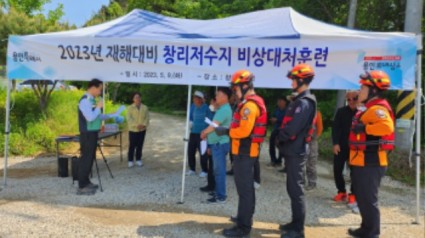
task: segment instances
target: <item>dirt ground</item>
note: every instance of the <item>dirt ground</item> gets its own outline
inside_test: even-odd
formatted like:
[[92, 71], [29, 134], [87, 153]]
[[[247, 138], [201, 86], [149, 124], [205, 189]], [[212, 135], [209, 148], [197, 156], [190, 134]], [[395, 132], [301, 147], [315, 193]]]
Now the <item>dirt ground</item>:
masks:
[[[205, 180], [196, 176], [185, 177], [185, 195], [183, 204], [177, 204], [181, 197], [184, 122], [182, 118], [153, 113], [143, 155], [144, 167], [127, 169], [126, 157], [127, 134], [123, 133], [124, 160], [120, 162], [119, 149], [109, 148], [104, 150], [114, 178], [110, 177], [103, 161], [98, 158], [98, 162], [104, 191], [92, 196], [83, 197], [75, 195], [76, 187], [69, 178], [57, 178], [57, 162], [55, 156], [40, 156], [36, 158], [10, 158], [8, 169], [8, 186], [0, 189], [0, 237], [197, 237], [219, 237], [223, 228], [230, 227], [229, 216], [235, 214], [237, 206], [237, 198], [233, 178], [228, 176], [227, 188], [229, 197], [227, 204], [216, 206], [205, 204], [206, 196], [197, 189], [205, 184]], [[343, 204], [336, 204], [330, 200], [335, 192], [331, 167], [328, 163], [321, 161], [318, 165], [318, 189], [307, 193], [307, 204], [306, 237], [348, 237], [346, 228], [359, 226], [361, 220], [358, 214], [354, 214]], [[251, 237], [280, 237], [277, 224], [290, 221], [290, 207], [285, 185], [285, 176], [274, 168], [265, 166], [268, 162], [267, 150], [263, 149], [261, 162], [262, 184], [257, 193], [257, 205]], [[381, 237], [424, 237], [424, 212], [421, 210], [420, 225], [412, 224], [415, 218], [415, 189], [386, 178], [381, 189]], [[4, 161], [2, 157], [0, 164], [2, 175]], [[107, 141], [112, 144], [117, 143], [118, 139]], [[97, 182], [95, 172], [93, 180]]]

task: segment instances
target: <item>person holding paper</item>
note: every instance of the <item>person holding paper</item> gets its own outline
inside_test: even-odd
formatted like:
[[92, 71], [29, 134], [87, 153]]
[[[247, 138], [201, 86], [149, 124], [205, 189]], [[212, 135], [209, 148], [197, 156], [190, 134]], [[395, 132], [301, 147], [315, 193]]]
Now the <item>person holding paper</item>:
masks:
[[[205, 152], [208, 159], [208, 168], [207, 185], [200, 188], [200, 191], [205, 192], [214, 192], [215, 190], [215, 180], [213, 164], [213, 160], [211, 150], [206, 139], [201, 140], [201, 153], [205, 155]], [[218, 107], [215, 98], [211, 98], [209, 108], [211, 112], [209, 116], [210, 117], [205, 118], [205, 122], [210, 123], [213, 118], [215, 114], [215, 112]]]
[[146, 132], [146, 130], [149, 125], [149, 111], [147, 106], [141, 103], [141, 94], [137, 92], [132, 96], [133, 104], [128, 107], [127, 114], [127, 119], [129, 134], [128, 164], [129, 169], [134, 166], [133, 158], [134, 160], [134, 152], [136, 152], [136, 163], [139, 167], [143, 166], [142, 157], [142, 153]]
[[226, 157], [229, 152], [230, 146], [230, 140], [227, 133], [216, 133], [217, 126], [228, 129], [232, 120], [232, 111], [229, 102], [228, 102], [231, 95], [230, 89], [225, 87], [218, 87], [216, 94], [216, 99], [217, 109], [210, 125], [206, 129], [201, 132], [201, 138], [203, 139], [207, 138], [208, 143], [211, 150], [213, 162], [213, 167], [215, 182], [215, 193], [211, 198], [206, 201], [210, 204], [222, 204], [226, 202], [227, 195], [226, 192]]

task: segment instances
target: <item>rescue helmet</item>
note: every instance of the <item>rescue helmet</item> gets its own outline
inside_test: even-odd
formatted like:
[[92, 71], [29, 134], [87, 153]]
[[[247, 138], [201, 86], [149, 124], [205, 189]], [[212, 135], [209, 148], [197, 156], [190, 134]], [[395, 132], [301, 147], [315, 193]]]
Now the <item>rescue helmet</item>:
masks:
[[295, 66], [288, 72], [287, 77], [292, 80], [293, 79], [306, 79], [310, 78], [312, 79], [315, 75], [313, 68], [310, 65], [306, 64], [299, 64]]
[[247, 83], [247, 84], [252, 83], [254, 79], [254, 75], [249, 71], [244, 69], [245, 70], [240, 70], [236, 72], [232, 75], [231, 85], [233, 86], [235, 85]]
[[250, 89], [253, 89], [253, 83], [255, 76], [248, 70], [243, 69], [245, 70], [240, 70], [236, 72], [232, 75], [231, 84], [231, 89], [234, 93], [235, 92], [237, 87], [239, 87], [241, 91], [243, 99], [245, 95]]
[[362, 85], [371, 86], [369, 87], [374, 87], [382, 91], [390, 89], [391, 83], [389, 76], [384, 72], [379, 70], [372, 70], [374, 71], [366, 72], [360, 75], [360, 79], [359, 83]]

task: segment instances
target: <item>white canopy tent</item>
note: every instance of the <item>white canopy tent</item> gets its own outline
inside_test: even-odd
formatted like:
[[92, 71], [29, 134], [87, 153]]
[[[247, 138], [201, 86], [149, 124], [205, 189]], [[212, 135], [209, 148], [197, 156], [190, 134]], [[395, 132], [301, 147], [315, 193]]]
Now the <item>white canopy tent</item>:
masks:
[[[189, 85], [188, 104], [189, 109], [192, 85], [227, 86], [232, 72], [242, 68], [250, 69], [256, 76], [255, 86], [265, 88], [290, 88], [290, 81], [284, 79], [286, 71], [299, 63], [308, 63], [314, 66], [317, 75], [311, 86], [314, 89], [358, 89], [358, 75], [365, 70], [379, 69], [388, 72], [392, 81], [392, 89], [420, 90], [420, 84], [415, 87], [415, 71], [419, 76], [417, 51], [421, 42], [417, 36], [407, 33], [384, 33], [359, 31], [331, 25], [309, 18], [298, 13], [291, 8], [279, 8], [248, 13], [221, 19], [207, 20], [193, 20], [173, 18], [141, 10], [134, 10], [128, 14], [115, 20], [95, 26], [65, 32], [9, 37], [7, 56], [7, 79], [44, 79], [89, 80], [95, 77], [107, 82], [120, 82]], [[6, 185], [7, 171], [9, 120], [9, 101], [7, 99], [4, 184]], [[183, 165], [181, 202], [184, 202], [184, 192], [187, 146], [185, 146]], [[186, 129], [186, 139], [189, 133], [187, 118]], [[417, 101], [417, 112], [420, 116], [420, 107]]]

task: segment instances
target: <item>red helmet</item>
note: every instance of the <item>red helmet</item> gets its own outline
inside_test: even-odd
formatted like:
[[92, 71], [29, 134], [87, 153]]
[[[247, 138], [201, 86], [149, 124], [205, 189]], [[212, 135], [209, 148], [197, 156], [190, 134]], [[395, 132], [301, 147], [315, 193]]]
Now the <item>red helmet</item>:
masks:
[[366, 73], [360, 75], [360, 79], [359, 83], [362, 85], [370, 86], [371, 87], [375, 87], [381, 90], [387, 90], [391, 87], [391, 82], [389, 77], [385, 72], [378, 70], [373, 70], [375, 71], [365, 72]]
[[236, 72], [232, 75], [232, 77], [231, 84], [234, 85], [246, 83], [252, 83], [253, 79], [254, 81], [254, 76], [250, 71], [246, 70], [240, 70]]
[[314, 77], [315, 74], [313, 69], [310, 65], [306, 64], [299, 64], [295, 66], [288, 72], [287, 77], [290, 79], [303, 79], [310, 78]]

